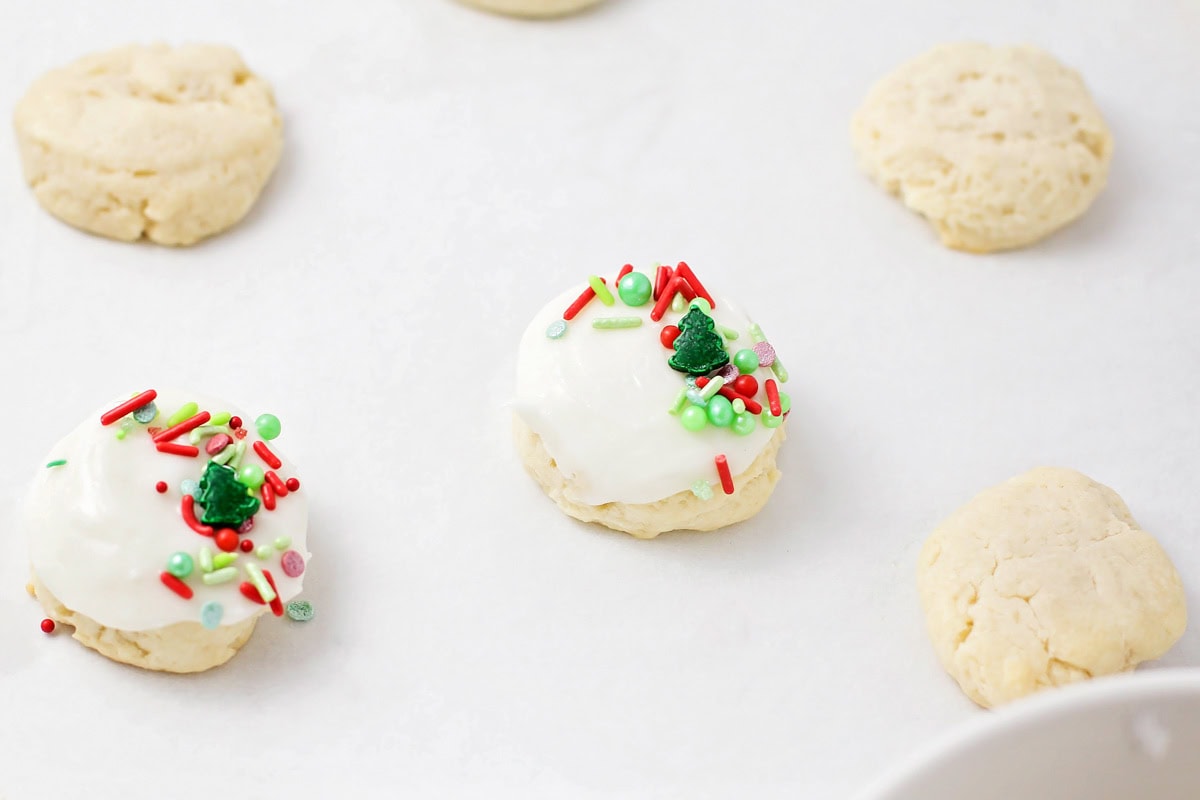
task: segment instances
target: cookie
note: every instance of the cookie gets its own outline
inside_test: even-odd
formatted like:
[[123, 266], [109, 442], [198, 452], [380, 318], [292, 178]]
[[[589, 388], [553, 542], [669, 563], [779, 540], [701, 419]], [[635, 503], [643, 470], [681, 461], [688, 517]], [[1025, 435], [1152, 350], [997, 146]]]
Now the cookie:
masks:
[[459, 0], [464, 3], [490, 12], [520, 17], [539, 18], [562, 16], [575, 13], [600, 2], [600, 0]]
[[888, 192], [899, 196], [908, 206], [928, 219], [947, 247], [979, 253], [1017, 248], [1036, 242], [1080, 217], [1104, 188], [1113, 151], [1112, 136], [1081, 77], [1047, 53], [1031, 46], [997, 47], [974, 43], [941, 45], [904, 64], [876, 84], [854, 116], [850, 132], [861, 168]]
[[250, 637], [262, 614], [284, 615], [284, 604], [301, 592], [306, 564], [307, 502], [293, 466], [283, 458], [273, 440], [281, 430], [277, 418], [265, 414], [252, 422], [223, 401], [178, 391], [146, 392], [118, 399], [92, 415], [55, 446], [36, 476], [25, 505], [23, 528], [29, 542], [33, 589], [48, 618], [74, 629], [74, 639], [109, 658], [145, 669], [181, 673], [204, 671], [227, 662]]
[[933, 645], [943, 666], [971, 699], [985, 708], [1003, 704], [1045, 688], [1131, 670], [1140, 662], [1161, 657], [1181, 637], [1186, 626], [1186, 602], [1178, 572], [1155, 539], [1140, 528], [1116, 492], [1071, 469], [1038, 468], [984, 491], [945, 520], [925, 542], [919, 558], [917, 584]]
[[765, 505], [781, 475], [775, 464], [791, 400], [783, 388], [789, 375], [759, 327], [727, 298], [714, 297], [685, 263], [657, 268], [648, 274], [628, 266], [606, 280], [595, 275], [552, 300], [534, 318], [522, 337], [518, 359], [514, 428], [515, 448], [529, 474], [565, 514], [647, 539], [672, 530], [712, 531], [752, 517]]
[[36, 80], [15, 109], [14, 124], [24, 176], [44, 209], [81, 230], [123, 241], [146, 239], [163, 245], [188, 245], [226, 229], [242, 219], [255, 202], [278, 162], [282, 147], [282, 124], [270, 87], [248, 69], [236, 52], [226, 47], [197, 45], [175, 48], [157, 45], [125, 47], [83, 58]]

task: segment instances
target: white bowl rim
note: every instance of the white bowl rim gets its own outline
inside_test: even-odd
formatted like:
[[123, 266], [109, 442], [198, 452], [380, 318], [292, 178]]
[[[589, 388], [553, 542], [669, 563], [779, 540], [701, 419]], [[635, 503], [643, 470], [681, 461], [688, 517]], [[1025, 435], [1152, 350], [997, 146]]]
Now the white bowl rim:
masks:
[[1153, 699], [1200, 693], [1200, 668], [1164, 668], [1093, 679], [1064, 687], [1043, 691], [1023, 700], [989, 711], [983, 711], [982, 716], [957, 726], [906, 757], [854, 796], [860, 800], [873, 800], [901, 787], [941, 762], [949, 760], [970, 750], [996, 735], [1035, 726], [1046, 720], [1080, 709], [1102, 707], [1112, 703], [1135, 699]]

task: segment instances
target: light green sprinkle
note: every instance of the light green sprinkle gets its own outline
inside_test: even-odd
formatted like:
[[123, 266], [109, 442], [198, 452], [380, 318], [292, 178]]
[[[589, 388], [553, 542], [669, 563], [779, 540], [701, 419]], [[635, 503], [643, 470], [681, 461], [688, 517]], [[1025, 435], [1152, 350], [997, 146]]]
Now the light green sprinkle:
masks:
[[212, 586], [229, 582], [237, 578], [238, 572], [237, 568], [230, 566], [207, 573], [202, 575], [202, 582], [206, 585]]
[[739, 333], [735, 329], [722, 325], [717, 325], [716, 327], [727, 340], [735, 340], [739, 337]]
[[735, 399], [732, 403], [732, 407], [736, 415], [737, 414], [743, 414], [746, 409], [745, 403], [743, 399], [739, 397]]
[[724, 377], [717, 375], [710, 379], [708, 383], [700, 390], [700, 395], [703, 399], [708, 400], [718, 393], [725, 383]]
[[749, 328], [749, 334], [753, 343], [765, 342], [766, 340], [761, 328], [757, 323], [750, 323]]
[[232, 459], [236, 452], [236, 447], [227, 446], [211, 458], [212, 461], [222, 465], [226, 465]]
[[46, 465], [47, 468], [54, 468], [68, 464], [66, 459], [58, 459], [48, 462]]
[[212, 416], [210, 420], [211, 425], [216, 426], [223, 426], [227, 424], [232, 417], [231, 413], [227, 411], [222, 411]]
[[688, 401], [687, 397], [690, 387], [686, 386], [682, 389], [681, 389], [672, 405], [668, 410], [669, 413], [673, 415], [678, 415], [682, 410]]
[[267, 560], [273, 553], [272, 547], [268, 545], [260, 545], [255, 551], [255, 556], [261, 560]]
[[687, 307], [682, 295], [677, 293], [672, 300], [671, 305], [671, 310], [676, 313], [682, 313]]
[[194, 402], [185, 403], [179, 410], [169, 417], [166, 423], [167, 427], [172, 427], [194, 416], [198, 411], [198, 405]]
[[771, 366], [773, 372], [781, 383], [786, 383], [788, 379], [788, 372], [776, 355], [775, 359]]
[[291, 538], [286, 536], [281, 536], [274, 540], [273, 544], [276, 549], [282, 551], [287, 549], [291, 544]]
[[249, 579], [258, 591], [261, 598], [265, 603], [269, 603], [276, 598], [276, 594], [267, 581], [260, 568], [255, 564], [251, 562], [243, 565]]
[[123, 440], [129, 431], [133, 428], [134, 422], [132, 419], [127, 417], [121, 421], [120, 425], [116, 433], [116, 438], [119, 440]]
[[[227, 465], [235, 469], [239, 468], [246, 449], [245, 440], [238, 440], [234, 448], [234, 453], [231, 459], [227, 463]], [[227, 446], [226, 451], [230, 449]]]
[[713, 491], [709, 481], [702, 479], [698, 479], [692, 483], [691, 488], [692, 493], [698, 498], [706, 501], [711, 499], [713, 495]]
[[640, 327], [643, 323], [642, 318], [638, 317], [606, 317], [593, 320], [593, 327], [600, 330], [633, 328]]
[[613, 306], [615, 302], [614, 297], [599, 276], [592, 275], [588, 277], [588, 283], [594, 292], [597, 298], [606, 306]]
[[296, 600], [287, 604], [285, 608], [287, 614], [289, 618], [295, 621], [304, 622], [310, 621], [315, 616], [315, 612], [311, 603], [305, 600]]
[[196, 445], [200, 443], [203, 438], [214, 436], [219, 433], [227, 432], [220, 426], [208, 425], [204, 425], [193, 430], [189, 435], [189, 440], [191, 444]]
[[708, 301], [701, 297], [696, 297], [689, 303], [689, 307], [695, 307], [700, 309], [705, 314], [711, 316], [712, 308]]
[[214, 559], [212, 550], [206, 546], [200, 548], [198, 555], [198, 562], [203, 573], [211, 573], [214, 569]]
[[228, 567], [234, 563], [238, 557], [238, 553], [221, 552], [214, 555], [212, 561], [215, 568], [220, 569]]

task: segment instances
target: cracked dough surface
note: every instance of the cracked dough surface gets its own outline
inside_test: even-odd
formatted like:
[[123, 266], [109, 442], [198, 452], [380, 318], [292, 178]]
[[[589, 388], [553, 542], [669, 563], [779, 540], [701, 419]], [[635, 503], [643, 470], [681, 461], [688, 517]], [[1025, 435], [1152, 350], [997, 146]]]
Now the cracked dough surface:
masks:
[[1040, 49], [1029, 46], [994, 47], [976, 42], [941, 45], [902, 65], [876, 83], [852, 120], [851, 135], [861, 168], [884, 189], [927, 218], [947, 247], [981, 253], [1020, 247], [1038, 241], [1081, 216], [1105, 186], [1113, 150], [1112, 136], [1080, 75]]
[[919, 557], [917, 584], [933, 645], [943, 666], [972, 700], [988, 708], [1046, 688], [1133, 669], [1140, 662], [1160, 657], [1182, 636], [1187, 623], [1185, 597], [1178, 572], [1155, 539], [1139, 527], [1123, 501], [1114, 491], [1069, 468], [1037, 468], [984, 491], [945, 520], [926, 541]]
[[567, 15], [596, 4], [600, 0], [459, 0], [463, 3], [492, 12], [522, 17], [550, 17]]
[[282, 123], [269, 85], [251, 73], [236, 52], [223, 46], [195, 45], [180, 47], [133, 45], [90, 56], [38, 78], [15, 108], [14, 124], [24, 176], [44, 209], [77, 228], [126, 242], [144, 238], [164, 245], [187, 245], [231, 227], [249, 211], [276, 166], [282, 147]]

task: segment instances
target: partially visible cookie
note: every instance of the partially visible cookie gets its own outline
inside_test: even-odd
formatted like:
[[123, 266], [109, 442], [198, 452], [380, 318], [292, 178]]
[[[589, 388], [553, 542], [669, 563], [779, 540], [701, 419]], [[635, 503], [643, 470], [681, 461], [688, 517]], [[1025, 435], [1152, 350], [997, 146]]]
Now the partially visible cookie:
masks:
[[459, 0], [464, 3], [487, 11], [514, 16], [536, 18], [562, 16], [574, 13], [600, 2], [600, 0]]
[[164, 245], [187, 245], [231, 227], [249, 211], [276, 166], [282, 147], [282, 125], [270, 87], [248, 69], [236, 52], [223, 46], [194, 45], [176, 48], [158, 45], [125, 47], [82, 58], [35, 81], [15, 110], [14, 123], [24, 175], [44, 209], [72, 225], [98, 235], [128, 241], [144, 238]]
[[1049, 54], [1032, 46], [996, 47], [975, 43], [941, 45], [902, 65], [876, 84], [856, 113], [850, 130], [861, 168], [880, 185], [930, 221], [947, 247], [981, 253], [1016, 248], [1036, 242], [1081, 216], [1105, 186], [1113, 149], [1112, 136], [1081, 77]]
[[917, 584], [932, 641], [941, 663], [972, 700], [988, 708], [1046, 688], [1133, 669], [1138, 663], [1163, 656], [1184, 633], [1187, 615], [1185, 597], [1178, 572], [1153, 536], [1141, 529], [1117, 493], [1075, 471], [1061, 468], [1038, 468], [984, 491], [945, 520], [926, 541], [919, 558]]

